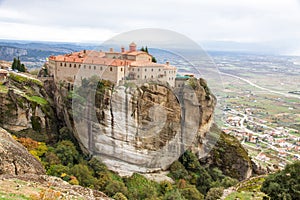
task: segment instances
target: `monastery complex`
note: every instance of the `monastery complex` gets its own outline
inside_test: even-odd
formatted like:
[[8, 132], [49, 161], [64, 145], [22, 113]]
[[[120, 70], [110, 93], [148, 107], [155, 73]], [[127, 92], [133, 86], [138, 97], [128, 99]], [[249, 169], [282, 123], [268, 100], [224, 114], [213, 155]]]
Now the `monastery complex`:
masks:
[[177, 72], [177, 68], [171, 65], [167, 62], [163, 64], [152, 62], [152, 56], [146, 52], [137, 50], [136, 44], [132, 42], [127, 51], [123, 46], [119, 53], [112, 48], [107, 52], [89, 50], [85, 50], [64, 55], [52, 56], [49, 57], [49, 72], [54, 78], [56, 82], [64, 81], [70, 83], [74, 83], [75, 79], [89, 78], [96, 75], [101, 79], [108, 80], [118, 85], [126, 80], [139, 81], [157, 81], [167, 83], [172, 87], [176, 86], [175, 80]]

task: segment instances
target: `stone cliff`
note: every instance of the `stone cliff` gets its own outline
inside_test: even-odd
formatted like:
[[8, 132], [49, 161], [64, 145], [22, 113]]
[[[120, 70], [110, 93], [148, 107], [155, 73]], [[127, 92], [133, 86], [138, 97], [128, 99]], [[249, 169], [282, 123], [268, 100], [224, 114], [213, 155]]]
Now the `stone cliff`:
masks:
[[[95, 88], [78, 88], [76, 94], [77, 98], [73, 99], [74, 128], [76, 136], [84, 148], [91, 154], [101, 159], [109, 168], [119, 172], [149, 172], [168, 168], [171, 163], [178, 159], [181, 154], [187, 149], [193, 146], [195, 151], [200, 150], [204, 147], [199, 142], [209, 130], [212, 123], [216, 99], [208, 90], [206, 83], [203, 79], [193, 79], [186, 87], [173, 89], [165, 85], [157, 83], [145, 83], [140, 85], [136, 85], [130, 82], [126, 85], [115, 87], [109, 84], [102, 83]], [[88, 100], [83, 102], [78, 100], [78, 96], [83, 96], [83, 90], [88, 98]]]
[[0, 127], [0, 175], [3, 174], [19, 175], [29, 173], [38, 174], [42, 174], [46, 173], [41, 163], [37, 160], [30, 154], [28, 152], [25, 148], [25, 147], [20, 144], [13, 139], [9, 133]]
[[[54, 82], [47, 78], [42, 82], [36, 79], [18, 74], [12, 73], [9, 79], [10, 81], [4, 85], [0, 85], [0, 100], [1, 108], [0, 126], [20, 136], [29, 137], [32, 133], [37, 140], [40, 136], [40, 141], [49, 140], [60, 137], [59, 129], [66, 126], [72, 131], [84, 153], [100, 158], [110, 169], [125, 174], [136, 172], [147, 172], [164, 170], [187, 149], [192, 149], [201, 159], [205, 159], [204, 164], [209, 163], [217, 166], [227, 174], [240, 179], [248, 178], [251, 168], [247, 154], [237, 141], [232, 139], [228, 140], [221, 133], [220, 142], [218, 137], [210, 144], [207, 138], [213, 132], [211, 128], [213, 121], [213, 117], [216, 99], [210, 92], [204, 79], [192, 79], [186, 87], [174, 89], [159, 83], [147, 83], [139, 85], [130, 83], [116, 87], [107, 82], [101, 82], [90, 88], [91, 83], [76, 88], [72, 91], [68, 91], [69, 86], [63, 83], [54, 84]], [[206, 156], [215, 144], [217, 144], [213, 150], [213, 154]], [[240, 158], [232, 160], [231, 157]]]
[[38, 134], [36, 138], [40, 138], [42, 140], [46, 140], [57, 132], [58, 126], [55, 108], [53, 108], [53, 103], [51, 99], [47, 94], [45, 90], [42, 82], [36, 79], [26, 75], [11, 72], [9, 77], [9, 81], [4, 84], [5, 85], [0, 85], [0, 102], [1, 106], [0, 119], [0, 126], [15, 133], [24, 134], [28, 132], [32, 132]]

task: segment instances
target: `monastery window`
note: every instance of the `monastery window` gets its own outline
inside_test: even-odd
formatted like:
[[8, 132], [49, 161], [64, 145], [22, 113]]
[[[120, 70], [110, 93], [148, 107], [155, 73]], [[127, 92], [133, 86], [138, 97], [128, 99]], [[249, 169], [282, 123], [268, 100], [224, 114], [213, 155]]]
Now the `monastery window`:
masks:
[[110, 67], [110, 71], [112, 71], [112, 67]]
[[153, 75], [151, 75], [151, 78], [153, 78]]
[[60, 63], [60, 66], [62, 66], [62, 63]]
[[65, 68], [66, 67], [66, 63], [64, 63]]
[[132, 68], [132, 71], [134, 71], [134, 68]]
[[147, 70], [148, 69], [145, 69], [145, 73]]
[[96, 66], [94, 66], [94, 70], [96, 70]]
[[81, 65], [80, 63], [78, 67], [79, 67], [80, 69]]
[[120, 69], [122, 73], [123, 69], [123, 68]]
[[100, 70], [103, 70], [103, 67], [101, 65]]
[[91, 69], [91, 66], [89, 66], [89, 69]]
[[138, 76], [137, 74], [137, 78], [140, 78], [139, 74]]
[[153, 71], [153, 68], [150, 70]]
[[147, 78], [146, 74], [145, 76], [145, 80]]
[[76, 68], [76, 64], [74, 64], [74, 68]]
[[84, 69], [86, 69], [86, 65], [84, 65]]
[[69, 67], [72, 67], [72, 64], [70, 62]]
[[161, 71], [161, 69], [158, 70]]
[[138, 70], [139, 71], [140, 71], [139, 67]]

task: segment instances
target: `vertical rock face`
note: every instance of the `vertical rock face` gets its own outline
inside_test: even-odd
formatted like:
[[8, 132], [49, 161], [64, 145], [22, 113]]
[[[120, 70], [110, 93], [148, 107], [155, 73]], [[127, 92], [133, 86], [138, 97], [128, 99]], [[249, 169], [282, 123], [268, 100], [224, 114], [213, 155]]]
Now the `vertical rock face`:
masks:
[[146, 172], [165, 169], [183, 153], [188, 148], [194, 145], [197, 149], [203, 146], [197, 146], [199, 138], [203, 137], [209, 129], [213, 119], [213, 113], [216, 102], [215, 97], [207, 92], [199, 79], [193, 88], [190, 86], [174, 90], [166, 86], [154, 83], [131, 87], [120, 86], [113, 88], [107, 88], [90, 96], [96, 96], [83, 104], [73, 104], [74, 123], [77, 137], [84, 148], [92, 154], [100, 159], [111, 169], [121, 173], [142, 172]]
[[0, 126], [8, 130], [13, 132], [17, 132], [29, 129], [38, 132], [52, 133], [56, 131], [56, 116], [51, 104], [50, 99], [43, 88], [43, 84], [37, 80], [32, 81], [33, 79], [24, 75], [12, 74], [9, 79], [9, 81], [5, 85], [1, 85], [0, 96], [0, 104], [1, 108], [0, 113]]
[[2, 174], [6, 174], [19, 175], [27, 173], [38, 174], [45, 174], [45, 171], [43, 167], [39, 161], [38, 161], [30, 154], [28, 152], [23, 146], [14, 140], [8, 132], [1, 128], [0, 129], [0, 175]]

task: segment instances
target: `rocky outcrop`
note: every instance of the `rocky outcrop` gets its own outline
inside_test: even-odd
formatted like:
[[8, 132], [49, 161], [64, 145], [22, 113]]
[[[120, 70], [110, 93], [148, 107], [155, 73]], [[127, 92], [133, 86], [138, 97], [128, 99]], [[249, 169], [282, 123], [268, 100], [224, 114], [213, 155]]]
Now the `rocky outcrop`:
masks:
[[219, 136], [216, 144], [210, 152], [206, 157], [200, 160], [202, 164], [206, 165], [210, 165], [212, 167], [216, 167], [222, 170], [222, 172], [226, 175], [239, 180], [243, 180], [251, 177], [252, 173], [252, 163], [250, 158], [247, 152], [236, 138], [232, 136], [228, 135], [224, 133], [215, 125], [213, 125], [210, 132], [215, 134]]
[[15, 132], [13, 133], [28, 130], [34, 130], [37, 134], [45, 133], [49, 134], [57, 131], [56, 118], [55, 112], [52, 107], [51, 103], [51, 99], [44, 90], [43, 83], [38, 80], [25, 75], [11, 72], [9, 77], [9, 81], [5, 85], [1, 85], [0, 92], [0, 104], [1, 108], [0, 117], [0, 126], [10, 131]]
[[8, 132], [1, 128], [0, 129], [0, 175], [2, 174], [6, 174], [19, 175], [28, 173], [39, 174], [43, 174], [46, 172], [45, 171], [41, 163], [33, 156], [20, 144], [14, 140]]
[[213, 114], [216, 102], [215, 98], [209, 91], [203, 78], [199, 80], [193, 79], [194, 82], [182, 88], [172, 89], [165, 85], [157, 83], [145, 83], [141, 85], [132, 84], [115, 87], [109, 86], [100, 88], [87, 92], [87, 87], [83, 90], [87, 96], [87, 101], [79, 101], [78, 95], [84, 96], [79, 91], [75, 100], [73, 99], [74, 132], [82, 147], [90, 153], [100, 159], [111, 169], [120, 173], [145, 172], [149, 172], [168, 168], [171, 163], [179, 158], [184, 151], [192, 146], [197, 147], [194, 149], [203, 148], [198, 142], [208, 132], [213, 120]]
[[0, 188], [1, 194], [3, 198], [13, 196], [16, 200], [20, 195], [21, 199], [74, 199], [97, 200], [107, 200], [112, 199], [107, 197], [104, 193], [94, 190], [76, 185], [72, 185], [66, 182], [59, 178], [45, 175], [29, 174], [17, 175], [19, 176], [11, 175], [0, 175]]

